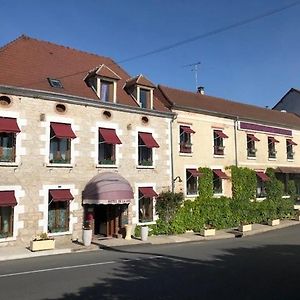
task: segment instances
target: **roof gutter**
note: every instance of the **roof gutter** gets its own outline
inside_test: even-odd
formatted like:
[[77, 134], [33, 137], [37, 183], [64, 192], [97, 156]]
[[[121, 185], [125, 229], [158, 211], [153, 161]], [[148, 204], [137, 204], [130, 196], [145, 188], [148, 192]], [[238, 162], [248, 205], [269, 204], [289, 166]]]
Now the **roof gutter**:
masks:
[[161, 117], [174, 118], [174, 112], [161, 112], [159, 111], [146, 109], [138, 107], [133, 107], [126, 105], [115, 103], [104, 102], [93, 99], [88, 98], [62, 94], [51, 92], [39, 90], [16, 87], [10, 86], [0, 85], [0, 93], [11, 95], [15, 95], [19, 96], [30, 97], [52, 101], [70, 103], [68, 104], [82, 105], [101, 108], [108, 109], [116, 110], [120, 111], [154, 116]]

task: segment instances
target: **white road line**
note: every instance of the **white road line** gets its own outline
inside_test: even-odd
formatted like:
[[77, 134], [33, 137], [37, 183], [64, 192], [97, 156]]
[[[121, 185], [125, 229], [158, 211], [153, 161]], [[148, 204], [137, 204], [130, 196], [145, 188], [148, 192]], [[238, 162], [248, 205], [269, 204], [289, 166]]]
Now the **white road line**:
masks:
[[[132, 261], [145, 260], [141, 258], [137, 258], [135, 259], [125, 259], [118, 261], [113, 261], [101, 262], [97, 263], [85, 264], [69, 266], [52, 268], [42, 269], [13, 273], [4, 274], [0, 275], [0, 278], [10, 277], [38, 273], [48, 272], [60, 270], [64, 270], [71, 269], [89, 267], [103, 265], [112, 264], [120, 262], [127, 262]], [[146, 258], [144, 259], [153, 259], [160, 258], [163, 256], [151, 256]]]

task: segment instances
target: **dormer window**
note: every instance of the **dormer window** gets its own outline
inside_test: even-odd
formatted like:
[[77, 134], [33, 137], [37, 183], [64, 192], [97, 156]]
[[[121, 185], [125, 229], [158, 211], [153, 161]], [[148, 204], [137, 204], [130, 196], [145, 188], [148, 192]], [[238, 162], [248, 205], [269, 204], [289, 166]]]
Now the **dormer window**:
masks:
[[139, 75], [139, 76], [132, 78], [126, 82], [125, 88], [128, 94], [129, 93], [133, 97], [141, 108], [149, 109], [153, 109], [153, 91], [155, 87], [151, 82], [142, 75]]
[[104, 65], [100, 65], [100, 66], [93, 70], [89, 72], [85, 79], [84, 79], [87, 85], [93, 89], [93, 90], [97, 95], [100, 100], [106, 102], [116, 102], [117, 88], [117, 82], [120, 78], [116, 73], [106, 66]]

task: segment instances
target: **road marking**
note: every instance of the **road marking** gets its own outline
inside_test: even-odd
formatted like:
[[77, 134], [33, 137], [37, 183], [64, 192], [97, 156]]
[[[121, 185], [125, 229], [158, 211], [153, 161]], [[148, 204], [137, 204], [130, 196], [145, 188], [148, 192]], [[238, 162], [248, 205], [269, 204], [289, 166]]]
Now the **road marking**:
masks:
[[[27, 271], [12, 273], [4, 274], [0, 275], [0, 278], [10, 277], [38, 273], [48, 272], [60, 270], [64, 270], [71, 269], [88, 267], [112, 264], [120, 262], [127, 262], [134, 261], [145, 260], [141, 258], [137, 258], [135, 259], [125, 259], [117, 261], [113, 261], [101, 262], [97, 263], [85, 264], [69, 266], [52, 268], [42, 269]], [[145, 258], [146, 259], [155, 259], [163, 257], [161, 256], [152, 256]]]

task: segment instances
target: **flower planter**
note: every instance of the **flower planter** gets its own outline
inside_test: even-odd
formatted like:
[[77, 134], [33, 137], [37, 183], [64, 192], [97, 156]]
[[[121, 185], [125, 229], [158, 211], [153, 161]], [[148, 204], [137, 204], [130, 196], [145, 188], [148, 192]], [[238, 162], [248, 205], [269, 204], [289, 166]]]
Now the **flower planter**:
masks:
[[143, 241], [147, 241], [148, 237], [149, 227], [147, 226], [142, 226], [141, 229], [141, 240]]
[[238, 228], [238, 230], [241, 232], [245, 232], [253, 230], [252, 229], [252, 224], [247, 224], [245, 225], [240, 225]]
[[280, 219], [273, 219], [275, 220], [270, 220], [268, 221], [268, 225], [273, 226], [279, 225], [280, 223]]
[[300, 221], [300, 215], [296, 215], [295, 218], [296, 221]]
[[205, 237], [212, 236], [216, 235], [215, 234], [215, 229], [201, 229], [200, 234]]
[[131, 240], [132, 230], [132, 225], [130, 224], [126, 224], [125, 226], [126, 234], [125, 239], [127, 240]]
[[55, 248], [55, 241], [54, 239], [50, 239], [48, 240], [42, 240], [30, 241], [30, 250], [33, 251], [50, 250]]
[[93, 230], [91, 229], [83, 229], [83, 236], [82, 238], [84, 246], [89, 246], [91, 245], [92, 237]]

